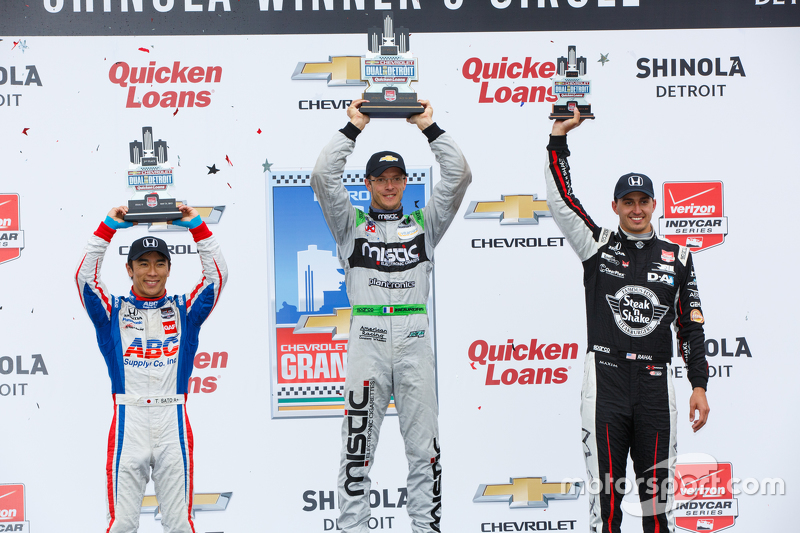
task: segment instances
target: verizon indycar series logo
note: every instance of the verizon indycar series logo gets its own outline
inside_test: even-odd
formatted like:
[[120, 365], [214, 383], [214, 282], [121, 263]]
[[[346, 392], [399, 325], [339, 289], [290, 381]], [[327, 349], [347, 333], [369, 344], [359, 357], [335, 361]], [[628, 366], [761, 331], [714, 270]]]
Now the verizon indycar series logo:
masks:
[[678, 528], [698, 533], [719, 531], [732, 527], [738, 514], [738, 500], [733, 497], [732, 463], [713, 463], [677, 464], [675, 468], [675, 481], [674, 508], [675, 523]]
[[0, 531], [7, 532], [16, 532], [27, 533], [30, 531], [29, 522], [25, 520], [25, 488], [23, 484], [2, 484], [0, 487]]
[[686, 246], [696, 252], [722, 244], [728, 232], [727, 218], [723, 213], [723, 184], [720, 180], [712, 182], [664, 182], [663, 187], [663, 198], [664, 214], [659, 220], [659, 232], [667, 239], [677, 244]]
[[24, 233], [20, 228], [20, 204], [19, 195], [15, 193], [8, 194], [0, 194], [0, 264], [19, 258], [24, 245]]

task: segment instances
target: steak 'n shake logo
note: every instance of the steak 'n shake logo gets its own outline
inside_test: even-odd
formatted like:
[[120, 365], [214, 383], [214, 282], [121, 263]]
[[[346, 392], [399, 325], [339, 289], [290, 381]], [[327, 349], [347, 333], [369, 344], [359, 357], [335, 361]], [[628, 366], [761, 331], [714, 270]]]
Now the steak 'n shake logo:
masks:
[[652, 332], [669, 309], [667, 305], [661, 305], [656, 294], [649, 289], [639, 286], [630, 285], [622, 288], [613, 296], [605, 295], [612, 310], [615, 321], [620, 330], [631, 337], [643, 337]]
[[732, 484], [732, 463], [710, 463], [686, 464], [678, 463], [675, 468], [675, 480], [674, 509], [675, 525], [681, 529], [698, 533], [719, 531], [732, 527], [738, 514], [738, 500], [733, 497]]
[[659, 220], [659, 230], [662, 236], [674, 243], [685, 246], [696, 252], [722, 244], [728, 231], [727, 218], [723, 214], [723, 184], [720, 180], [712, 182], [664, 182], [663, 187], [663, 197], [664, 215]]
[[19, 258], [24, 245], [24, 233], [20, 228], [20, 208], [19, 195], [14, 192], [9, 194], [0, 194], [0, 264]]

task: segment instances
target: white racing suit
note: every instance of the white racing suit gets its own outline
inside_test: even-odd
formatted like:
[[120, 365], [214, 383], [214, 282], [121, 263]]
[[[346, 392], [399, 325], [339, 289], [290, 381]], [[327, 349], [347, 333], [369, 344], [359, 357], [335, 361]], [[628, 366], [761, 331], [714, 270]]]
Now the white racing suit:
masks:
[[370, 469], [373, 463], [380, 429], [390, 398], [393, 394], [408, 461], [408, 510], [414, 533], [440, 531], [441, 505], [441, 474], [434, 356], [429, 339], [426, 309], [434, 248], [455, 216], [471, 179], [471, 172], [460, 150], [451, 137], [434, 124], [424, 131], [441, 170], [441, 178], [424, 208], [395, 220], [386, 221], [362, 212], [352, 205], [342, 180], [346, 160], [353, 150], [358, 129], [350, 125], [336, 134], [319, 156], [311, 180], [325, 218], [338, 246], [338, 257], [345, 271], [347, 292], [352, 308], [345, 389], [345, 409], [342, 431], [343, 445], [338, 482], [340, 513], [338, 525], [345, 533], [367, 533], [370, 514]]
[[151, 470], [165, 532], [194, 533], [192, 518], [193, 472], [193, 437], [185, 407], [200, 327], [215, 306], [227, 276], [227, 268], [218, 244], [204, 223], [191, 230], [203, 267], [203, 278], [187, 294], [145, 300], [136, 296], [118, 297], [111, 295], [100, 279], [103, 258], [115, 231], [102, 222], [89, 241], [75, 278], [82, 303], [96, 329], [98, 345], [107, 365], [114, 404], [114, 415], [108, 437], [106, 476], [108, 533], [128, 533], [137, 531], [144, 492]]

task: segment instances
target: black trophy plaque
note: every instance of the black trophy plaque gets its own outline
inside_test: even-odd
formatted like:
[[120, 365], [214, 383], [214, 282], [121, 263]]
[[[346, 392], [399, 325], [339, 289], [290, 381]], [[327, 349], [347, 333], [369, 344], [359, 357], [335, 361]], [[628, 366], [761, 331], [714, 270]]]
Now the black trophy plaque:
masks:
[[418, 97], [411, 87], [411, 82], [418, 80], [418, 63], [409, 50], [409, 29], [401, 27], [394, 29], [393, 15], [390, 11], [384, 14], [382, 31], [375, 27], [370, 28], [368, 34], [368, 51], [365, 57], [361, 59], [361, 79], [368, 83], [368, 87], [363, 94], [363, 99], [369, 100], [361, 105], [360, 111], [372, 118], [406, 118], [423, 112], [424, 108], [418, 101]]
[[570, 44], [567, 57], [560, 57], [557, 61], [557, 76], [553, 78], [553, 94], [559, 99], [553, 105], [549, 118], [553, 120], [560, 120], [573, 118], [576, 106], [582, 119], [594, 119], [595, 117], [591, 110], [591, 105], [584, 99], [590, 92], [591, 82], [585, 78], [587, 61], [585, 57], [577, 57], [576, 46]]
[[154, 142], [153, 138], [152, 127], [142, 127], [142, 141], [134, 141], [129, 144], [130, 162], [128, 172], [128, 187], [133, 188], [135, 192], [132, 198], [128, 202], [128, 212], [124, 217], [124, 221], [149, 222], [165, 222], [182, 218], [182, 214], [178, 209], [178, 202], [167, 192], [173, 184], [173, 169], [168, 160], [168, 151], [167, 142], [160, 139]]

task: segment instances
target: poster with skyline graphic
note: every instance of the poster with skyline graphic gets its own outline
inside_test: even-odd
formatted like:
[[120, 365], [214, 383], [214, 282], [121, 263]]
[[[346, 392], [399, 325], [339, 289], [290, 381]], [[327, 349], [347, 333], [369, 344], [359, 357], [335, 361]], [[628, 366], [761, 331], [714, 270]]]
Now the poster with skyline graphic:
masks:
[[[271, 408], [273, 418], [341, 416], [342, 412], [350, 313], [350, 305], [346, 292], [344, 270], [338, 260], [336, 244], [326, 224], [310, 183], [310, 170], [272, 170], [268, 176], [267, 203], [269, 248], [272, 252], [270, 284]], [[430, 192], [431, 167], [408, 168], [409, 179], [403, 198], [404, 213], [409, 213], [424, 206]], [[363, 183], [363, 170], [345, 170], [342, 179], [355, 207], [367, 212], [372, 198]], [[433, 314], [433, 297], [431, 293], [428, 305], [431, 318]], [[395, 414], [393, 400], [389, 406], [388, 414]]]

